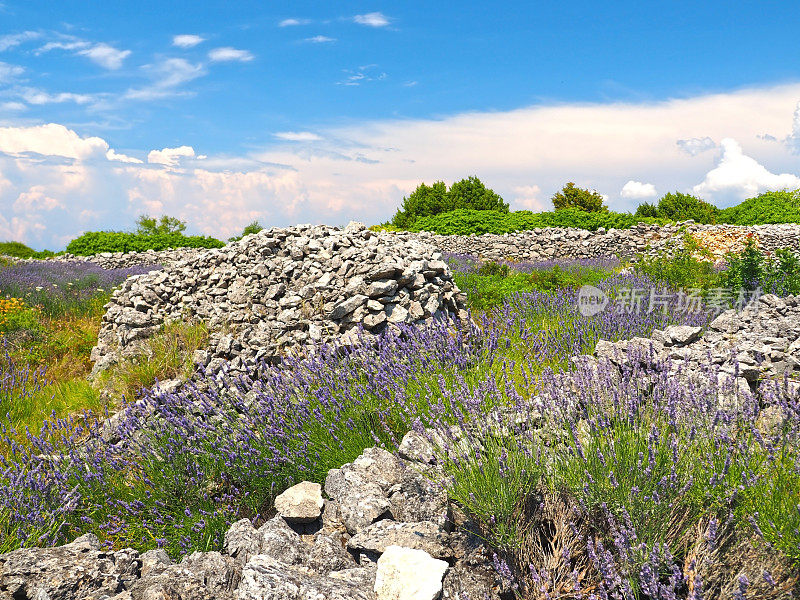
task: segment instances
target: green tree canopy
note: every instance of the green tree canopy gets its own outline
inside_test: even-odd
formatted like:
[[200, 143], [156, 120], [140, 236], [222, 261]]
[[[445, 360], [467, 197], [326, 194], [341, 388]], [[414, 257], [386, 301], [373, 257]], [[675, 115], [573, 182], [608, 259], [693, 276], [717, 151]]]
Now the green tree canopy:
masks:
[[237, 241], [248, 235], [257, 233], [263, 230], [263, 228], [260, 224], [258, 220], [255, 220], [250, 223], [244, 227], [242, 234], [238, 236], [234, 236], [228, 239], [228, 242]]
[[391, 222], [395, 227], [408, 228], [420, 217], [437, 215], [459, 209], [488, 210], [508, 213], [509, 207], [498, 194], [484, 185], [477, 176], [472, 176], [454, 183], [449, 190], [444, 182], [438, 181], [429, 186], [424, 183], [420, 184], [408, 197], [403, 199], [403, 203]]
[[145, 215], [141, 215], [136, 221], [137, 228], [135, 233], [139, 235], [181, 234], [185, 231], [187, 226], [185, 222], [173, 217], [163, 215], [158, 219]]
[[658, 202], [656, 206], [645, 202], [639, 206], [635, 214], [640, 217], [659, 217], [676, 221], [681, 221], [691, 219], [698, 223], [716, 223], [719, 213], [719, 209], [713, 205], [701, 199], [691, 195], [678, 192], [671, 192], [664, 195]]
[[574, 182], [568, 182], [563, 188], [552, 197], [552, 200], [555, 210], [559, 210], [567, 208], [577, 208], [589, 212], [604, 212], [609, 210], [603, 203], [603, 198], [597, 191], [580, 188], [576, 186]]

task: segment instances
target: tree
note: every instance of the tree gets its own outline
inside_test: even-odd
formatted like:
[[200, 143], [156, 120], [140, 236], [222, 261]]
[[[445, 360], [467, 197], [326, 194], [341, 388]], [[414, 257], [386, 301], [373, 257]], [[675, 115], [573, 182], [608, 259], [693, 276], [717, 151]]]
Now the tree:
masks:
[[263, 230], [263, 228], [258, 221], [259, 220], [255, 220], [247, 225], [240, 236], [234, 236], [228, 239], [229, 242], [237, 241], [248, 235], [257, 233]]
[[475, 175], [454, 183], [449, 190], [444, 182], [438, 180], [431, 187], [422, 182], [407, 198], [403, 198], [403, 203], [390, 224], [400, 228], [409, 228], [418, 217], [437, 215], [459, 209], [487, 210], [505, 212], [509, 212], [509, 207], [497, 193], [487, 188]]
[[575, 182], [568, 182], [563, 188], [552, 197], [552, 200], [555, 210], [559, 210], [567, 208], [577, 208], [589, 212], [607, 212], [608, 208], [603, 204], [605, 199], [595, 190], [591, 190], [576, 187]]
[[691, 219], [698, 223], [715, 223], [718, 215], [719, 210], [714, 206], [697, 197], [691, 195], [678, 192], [665, 194], [659, 201], [657, 206], [658, 216], [670, 219], [676, 221], [681, 221]]
[[135, 233], [141, 235], [177, 234], [181, 234], [185, 231], [187, 226], [185, 222], [173, 217], [163, 215], [158, 219], [145, 215], [141, 215], [136, 222], [137, 228]]
[[437, 181], [431, 187], [422, 182], [407, 198], [403, 197], [403, 204], [391, 221], [394, 226], [404, 228], [410, 226], [417, 217], [439, 214], [453, 209], [450, 204], [446, 184], [441, 181]]
[[449, 190], [450, 200], [455, 209], [463, 208], [477, 210], [489, 210], [509, 213], [509, 205], [503, 201], [501, 197], [492, 190], [488, 189], [476, 176], [471, 176], [453, 184]]

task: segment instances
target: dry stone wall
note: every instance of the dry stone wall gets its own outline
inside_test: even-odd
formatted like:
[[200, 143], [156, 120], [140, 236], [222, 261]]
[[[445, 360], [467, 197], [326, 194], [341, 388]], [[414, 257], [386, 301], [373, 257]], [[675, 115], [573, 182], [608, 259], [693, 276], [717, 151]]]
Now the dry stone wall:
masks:
[[[688, 222], [665, 226], [641, 224], [629, 229], [599, 229], [595, 232], [574, 228], [543, 228], [503, 235], [490, 234], [461, 236], [446, 236], [423, 232], [416, 234], [420, 239], [432, 244], [444, 252], [475, 255], [488, 260], [511, 260], [528, 261], [562, 259], [584, 259], [617, 256], [630, 259], [640, 253], [655, 253], [665, 248], [680, 243], [684, 232], [696, 235], [702, 239], [742, 239], [749, 234], [753, 235], [761, 249], [772, 251], [778, 248], [789, 248], [800, 251], [800, 224], [786, 224], [747, 226], [719, 225], [703, 225]], [[718, 259], [721, 255], [712, 248]]]
[[372, 232], [357, 223], [342, 229], [324, 226], [303, 226], [262, 231], [219, 249], [209, 250], [155, 272], [129, 278], [114, 294], [104, 316], [97, 344], [92, 353], [96, 373], [124, 356], [140, 352], [147, 341], [165, 322], [192, 319], [203, 321], [211, 330], [210, 348], [196, 352], [195, 362], [215, 372], [227, 363], [234, 370], [264, 362], [275, 362], [282, 354], [327, 342], [353, 342], [362, 328], [368, 334], [378, 333], [389, 327], [437, 318], [466, 318], [465, 296], [455, 287], [448, 267], [434, 247], [414, 237]]

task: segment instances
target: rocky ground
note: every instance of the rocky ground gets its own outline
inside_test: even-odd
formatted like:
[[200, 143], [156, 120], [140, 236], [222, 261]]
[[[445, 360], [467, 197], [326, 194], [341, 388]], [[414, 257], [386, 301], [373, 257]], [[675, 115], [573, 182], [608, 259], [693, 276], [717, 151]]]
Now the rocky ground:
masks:
[[130, 549], [114, 551], [103, 549], [95, 536], [88, 534], [63, 547], [22, 549], [0, 556], [0, 597], [18, 600], [156, 600], [357, 599], [370, 600], [498, 599], [507, 596], [492, 566], [492, 558], [461, 516], [452, 510], [444, 490], [436, 484], [437, 468], [432, 447], [424, 437], [412, 432], [404, 437], [397, 456], [378, 448], [369, 448], [354, 462], [330, 471], [323, 487], [306, 481], [287, 490], [275, 500], [276, 515], [257, 529], [245, 518], [229, 528], [222, 552], [196, 552], [175, 563], [161, 549], [140, 553]]

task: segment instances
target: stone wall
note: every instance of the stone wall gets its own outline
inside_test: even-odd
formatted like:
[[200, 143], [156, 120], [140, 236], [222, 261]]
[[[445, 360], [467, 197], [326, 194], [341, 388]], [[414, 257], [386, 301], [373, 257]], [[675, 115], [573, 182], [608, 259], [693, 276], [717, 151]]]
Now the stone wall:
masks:
[[221, 248], [204, 252], [158, 271], [130, 278], [114, 293], [103, 318], [98, 342], [92, 353], [96, 373], [124, 356], [138, 353], [164, 322], [197, 319], [207, 324], [211, 330], [210, 348], [196, 352], [195, 363], [214, 371], [228, 363], [232, 369], [276, 361], [282, 354], [326, 342], [354, 342], [359, 330], [374, 335], [387, 327], [439, 318], [466, 318], [465, 297], [454, 284], [448, 267], [434, 247], [414, 237], [371, 232], [362, 225], [354, 224], [344, 229], [322, 226], [301, 226], [263, 231]]

